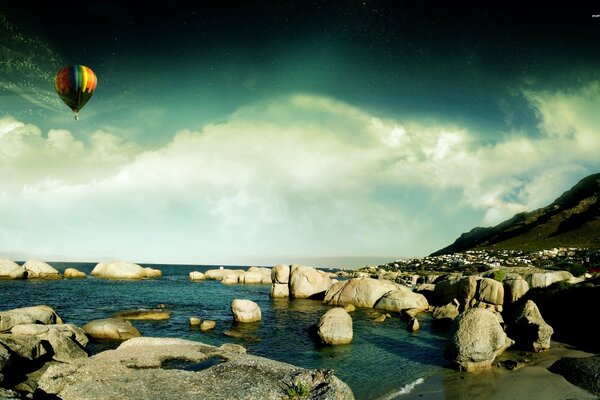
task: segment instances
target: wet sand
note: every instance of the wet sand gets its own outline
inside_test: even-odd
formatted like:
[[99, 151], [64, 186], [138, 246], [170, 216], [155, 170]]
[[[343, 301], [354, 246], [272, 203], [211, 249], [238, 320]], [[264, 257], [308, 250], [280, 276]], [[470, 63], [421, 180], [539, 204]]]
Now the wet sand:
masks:
[[[552, 342], [551, 348], [548, 352], [537, 354], [528, 353], [530, 359], [525, 366], [511, 371], [501, 367], [494, 367], [489, 371], [468, 374], [449, 369], [437, 375], [425, 379], [424, 383], [417, 385], [410, 393], [394, 397], [399, 400], [418, 399], [445, 399], [452, 400], [493, 399], [554, 400], [597, 399], [598, 397], [568, 382], [561, 376], [550, 372], [546, 369], [557, 360], [564, 357], [586, 357], [592, 354], [574, 349], [562, 343]], [[524, 358], [524, 353], [514, 352], [506, 352], [499, 360], [514, 359], [520, 359]]]

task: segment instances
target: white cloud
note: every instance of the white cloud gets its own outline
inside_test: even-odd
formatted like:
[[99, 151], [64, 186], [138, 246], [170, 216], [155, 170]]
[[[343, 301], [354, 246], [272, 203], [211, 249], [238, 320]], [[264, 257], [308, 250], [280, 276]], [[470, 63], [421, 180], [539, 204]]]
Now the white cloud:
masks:
[[202, 262], [241, 262], [252, 257], [296, 255], [414, 255], [432, 251], [453, 239], [456, 233], [471, 226], [448, 226], [444, 220], [457, 191], [462, 195], [453, 215], [480, 215], [483, 223], [493, 224], [517, 212], [545, 204], [574, 183], [574, 179], [598, 168], [600, 141], [592, 130], [599, 117], [592, 111], [600, 105], [598, 86], [591, 86], [574, 93], [526, 93], [540, 116], [540, 134], [533, 136], [516, 133], [502, 137], [494, 144], [478, 142], [477, 135], [466, 127], [392, 120], [327, 97], [298, 94], [240, 108], [223, 123], [207, 125], [199, 132], [180, 130], [166, 146], [148, 151], [114, 133], [99, 131], [84, 139], [67, 130], [51, 130], [44, 136], [39, 128], [10, 118], [0, 118], [0, 217], [5, 222], [0, 230], [0, 240], [5, 250], [120, 257], [145, 261]]

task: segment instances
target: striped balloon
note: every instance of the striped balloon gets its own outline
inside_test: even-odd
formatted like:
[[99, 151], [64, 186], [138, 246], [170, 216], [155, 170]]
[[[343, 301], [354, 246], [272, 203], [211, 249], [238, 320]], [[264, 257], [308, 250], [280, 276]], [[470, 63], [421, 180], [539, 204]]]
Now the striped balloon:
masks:
[[76, 119], [78, 119], [78, 113], [88, 101], [91, 97], [97, 85], [97, 79], [95, 74], [89, 67], [81, 65], [72, 65], [61, 68], [55, 76], [55, 89], [62, 101], [73, 110]]

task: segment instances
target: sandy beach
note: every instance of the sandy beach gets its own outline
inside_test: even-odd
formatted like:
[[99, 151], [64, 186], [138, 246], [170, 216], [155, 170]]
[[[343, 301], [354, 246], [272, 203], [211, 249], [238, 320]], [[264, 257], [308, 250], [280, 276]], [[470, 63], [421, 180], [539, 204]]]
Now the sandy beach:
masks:
[[[488, 371], [477, 373], [463, 373], [449, 369], [441, 375], [431, 377], [415, 387], [410, 393], [394, 397], [398, 399], [489, 399], [499, 400], [504, 399], [538, 399], [542, 400], [591, 399], [598, 399], [596, 396], [570, 383], [561, 376], [551, 372], [546, 369], [557, 360], [564, 357], [586, 357], [594, 354], [574, 349], [568, 345], [553, 341], [550, 351], [533, 355], [528, 363], [521, 368], [511, 371], [501, 367], [494, 367]], [[520, 355], [515, 352], [507, 351], [499, 360], [518, 359]]]

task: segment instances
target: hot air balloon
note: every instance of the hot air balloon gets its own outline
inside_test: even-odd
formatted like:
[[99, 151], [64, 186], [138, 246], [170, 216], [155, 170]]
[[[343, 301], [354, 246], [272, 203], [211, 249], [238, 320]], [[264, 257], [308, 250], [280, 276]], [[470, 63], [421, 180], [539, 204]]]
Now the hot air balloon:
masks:
[[72, 65], [61, 68], [57, 73], [55, 79], [55, 88], [57, 93], [63, 102], [73, 110], [76, 121], [79, 117], [79, 112], [91, 97], [97, 85], [97, 79], [95, 74], [89, 67], [82, 65]]

